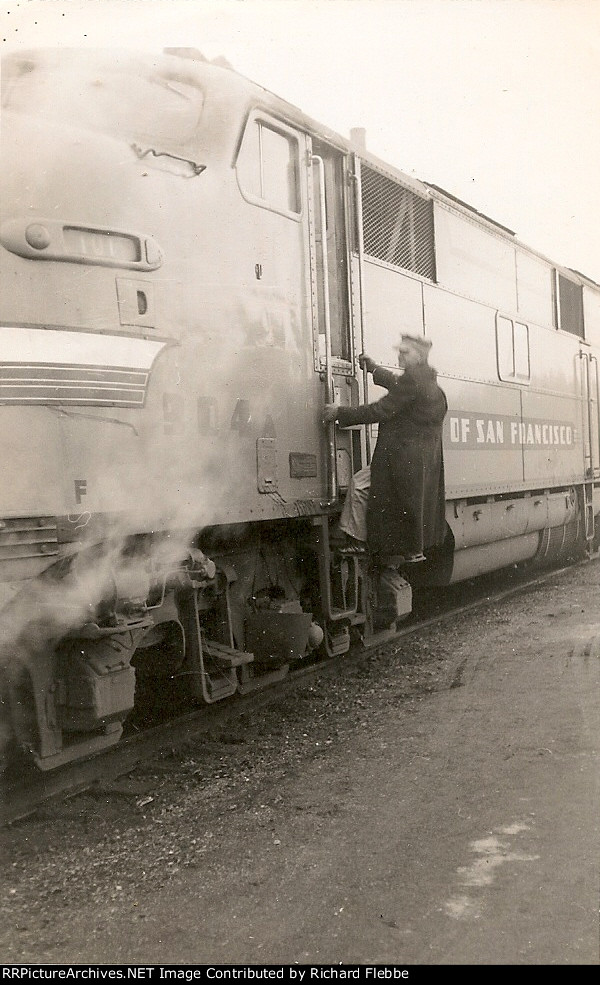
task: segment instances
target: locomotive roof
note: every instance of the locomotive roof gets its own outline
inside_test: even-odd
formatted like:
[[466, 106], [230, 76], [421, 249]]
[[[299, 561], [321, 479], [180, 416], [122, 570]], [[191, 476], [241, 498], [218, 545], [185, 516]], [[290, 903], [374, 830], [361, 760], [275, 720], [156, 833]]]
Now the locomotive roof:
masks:
[[361, 160], [387, 173], [424, 197], [432, 198], [478, 221], [503, 238], [507, 238], [530, 253], [595, 288], [600, 286], [588, 276], [558, 263], [546, 255], [517, 239], [514, 231], [437, 185], [414, 178], [306, 114], [302, 109], [233, 69], [224, 58], [208, 59], [194, 48], [167, 48], [158, 54], [125, 49], [40, 48], [6, 54], [2, 60], [6, 70], [17, 76], [28, 74], [38, 66], [46, 68], [71, 67], [89, 73], [94, 70], [109, 71], [117, 66], [123, 75], [129, 71], [194, 86], [214, 96], [218, 95], [220, 104], [227, 102], [232, 107], [237, 106], [240, 114], [245, 116], [251, 107], [257, 105], [283, 120], [301, 127], [313, 136], [326, 141], [345, 153], [355, 153]]

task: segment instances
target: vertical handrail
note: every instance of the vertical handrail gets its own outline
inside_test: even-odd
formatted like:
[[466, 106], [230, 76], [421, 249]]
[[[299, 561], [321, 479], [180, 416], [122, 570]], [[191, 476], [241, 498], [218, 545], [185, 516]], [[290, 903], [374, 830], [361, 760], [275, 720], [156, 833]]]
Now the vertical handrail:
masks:
[[[356, 226], [358, 242], [357, 244], [359, 292], [360, 296], [361, 348], [364, 352], [364, 328], [366, 320], [366, 314], [363, 279], [364, 232], [363, 228], [362, 207], [362, 184], [360, 160], [355, 153], [354, 158], [354, 175]], [[371, 441], [370, 428], [366, 426], [365, 435], [366, 464], [369, 465], [371, 461]], [[363, 402], [368, 403], [368, 370], [363, 366]]]
[[[593, 504], [593, 482], [594, 472], [592, 419], [590, 366], [592, 357], [589, 353], [580, 350], [579, 355], [580, 359], [585, 361], [585, 395], [584, 391], [584, 373], [582, 367], [581, 380], [582, 414], [584, 435], [583, 449], [584, 453], [584, 481], [582, 485], [585, 537], [588, 543], [590, 553], [595, 536], [595, 520]], [[585, 420], [587, 415], [587, 447], [586, 449]], [[582, 407], [585, 398], [586, 410]], [[598, 393], [598, 376], [596, 383]]]
[[[585, 370], [582, 365], [581, 380], [582, 416], [583, 434], [584, 472], [588, 477], [592, 470], [591, 427], [590, 384], [589, 359], [588, 353], [580, 350], [579, 355], [580, 360], [585, 364]], [[585, 424], [587, 416], [587, 435]]]
[[[321, 229], [323, 293], [325, 340], [325, 366], [327, 403], [335, 403], [335, 391], [333, 378], [331, 326], [330, 310], [326, 210], [325, 181], [325, 167], [323, 158], [317, 155], [312, 155], [311, 160], [317, 167], [319, 175], [319, 194]], [[336, 503], [338, 498], [337, 465], [335, 434], [335, 422], [329, 422], [327, 426], [327, 501], [324, 505], [332, 505]]]
[[589, 459], [589, 465], [588, 474], [592, 475], [593, 471], [592, 433], [592, 418], [591, 395], [590, 364], [590, 356], [588, 352], [584, 353], [586, 372], [586, 397], [588, 424], [588, 437]]
[[[600, 374], [597, 356], [589, 354], [589, 361], [595, 364], [596, 396], [596, 412], [597, 430], [598, 452], [598, 468], [600, 471]], [[594, 468], [593, 459], [592, 460], [592, 469]]]

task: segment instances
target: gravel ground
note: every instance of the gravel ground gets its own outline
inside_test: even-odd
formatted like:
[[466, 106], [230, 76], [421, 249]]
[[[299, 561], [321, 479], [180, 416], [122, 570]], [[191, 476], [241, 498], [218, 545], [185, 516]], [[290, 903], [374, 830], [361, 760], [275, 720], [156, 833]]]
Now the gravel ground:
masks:
[[[100, 931], [127, 907], [133, 925], [144, 920], [146, 903], [161, 889], [176, 889], [189, 870], [200, 869], [209, 883], [227, 867], [231, 844], [237, 845], [238, 863], [250, 869], [256, 846], [275, 852], [282, 850], [279, 833], [285, 825], [287, 839], [295, 828], [327, 826], [335, 815], [335, 800], [314, 803], [309, 792], [304, 802], [287, 796], [291, 783], [316, 766], [327, 767], [359, 738], [364, 746], [392, 712], [409, 721], [433, 692], [461, 686], [461, 669], [475, 634], [501, 635], [517, 609], [524, 620], [534, 597], [544, 590], [533, 587], [516, 600], [505, 600], [421, 631], [418, 637], [394, 644], [384, 653], [364, 656], [336, 678], [327, 674], [301, 683], [297, 690], [261, 711], [258, 721], [243, 715], [224, 729], [194, 738], [180, 748], [168, 750], [157, 760], [95, 790], [52, 805], [3, 832], [5, 879], [1, 895], [0, 948], [4, 963], [73, 961], [69, 936], [71, 921], [85, 912], [95, 912]], [[579, 576], [575, 570], [558, 576], [562, 585]]]
[[[454, 641], [446, 628], [432, 628], [420, 640], [411, 639], [376, 656], [366, 655], [341, 678], [326, 677], [301, 684], [297, 691], [262, 711], [258, 722], [243, 716], [222, 731], [209, 733], [164, 753], [159, 760], [95, 790], [46, 807], [34, 817], [17, 823], [3, 833], [3, 847], [7, 863], [0, 915], [0, 946], [5, 963], [38, 959], [45, 929], [54, 926], [57, 910], [97, 903], [99, 912], [113, 901], [129, 900], [142, 907], [145, 892], [155, 893], [185, 869], [216, 865], [226, 856], [234, 828], [236, 837], [252, 835], [278, 846], [277, 831], [281, 812], [286, 810], [278, 785], [332, 748], [342, 746], [359, 730], [368, 731], [375, 719], [396, 708], [410, 714], [410, 707], [446, 683]], [[491, 609], [484, 618], [493, 621], [503, 618]]]

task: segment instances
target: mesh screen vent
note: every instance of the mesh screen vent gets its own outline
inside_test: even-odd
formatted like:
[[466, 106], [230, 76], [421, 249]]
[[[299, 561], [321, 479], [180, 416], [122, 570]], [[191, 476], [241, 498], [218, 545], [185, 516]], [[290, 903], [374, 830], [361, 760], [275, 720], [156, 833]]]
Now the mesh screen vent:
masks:
[[433, 202], [419, 196], [376, 171], [363, 165], [361, 169], [364, 253], [393, 265], [408, 270], [435, 281], [435, 267], [433, 209]]

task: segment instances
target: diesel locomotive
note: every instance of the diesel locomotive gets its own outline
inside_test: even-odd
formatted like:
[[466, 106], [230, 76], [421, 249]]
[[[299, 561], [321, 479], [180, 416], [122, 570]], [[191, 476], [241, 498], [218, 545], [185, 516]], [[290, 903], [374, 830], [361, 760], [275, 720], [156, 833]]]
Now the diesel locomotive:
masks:
[[208, 704], [270, 684], [311, 653], [339, 654], [373, 641], [376, 586], [368, 555], [342, 555], [329, 542], [351, 475], [370, 461], [376, 427], [341, 429], [321, 424], [324, 403], [357, 404], [383, 395], [358, 368], [360, 351], [391, 368], [400, 332], [426, 336], [449, 404], [444, 436], [448, 536], [404, 583], [404, 609], [410, 614], [413, 589], [455, 582], [510, 565], [544, 563], [595, 549], [600, 485], [600, 286], [521, 243], [512, 231], [436, 186], [419, 182], [369, 153], [358, 130], [346, 140], [269, 91], [187, 48], [148, 53], [43, 49], [9, 55], [3, 63], [0, 342], [0, 610], [2, 745], [24, 748], [46, 771], [114, 744], [143, 693], [167, 704], [176, 693]]

